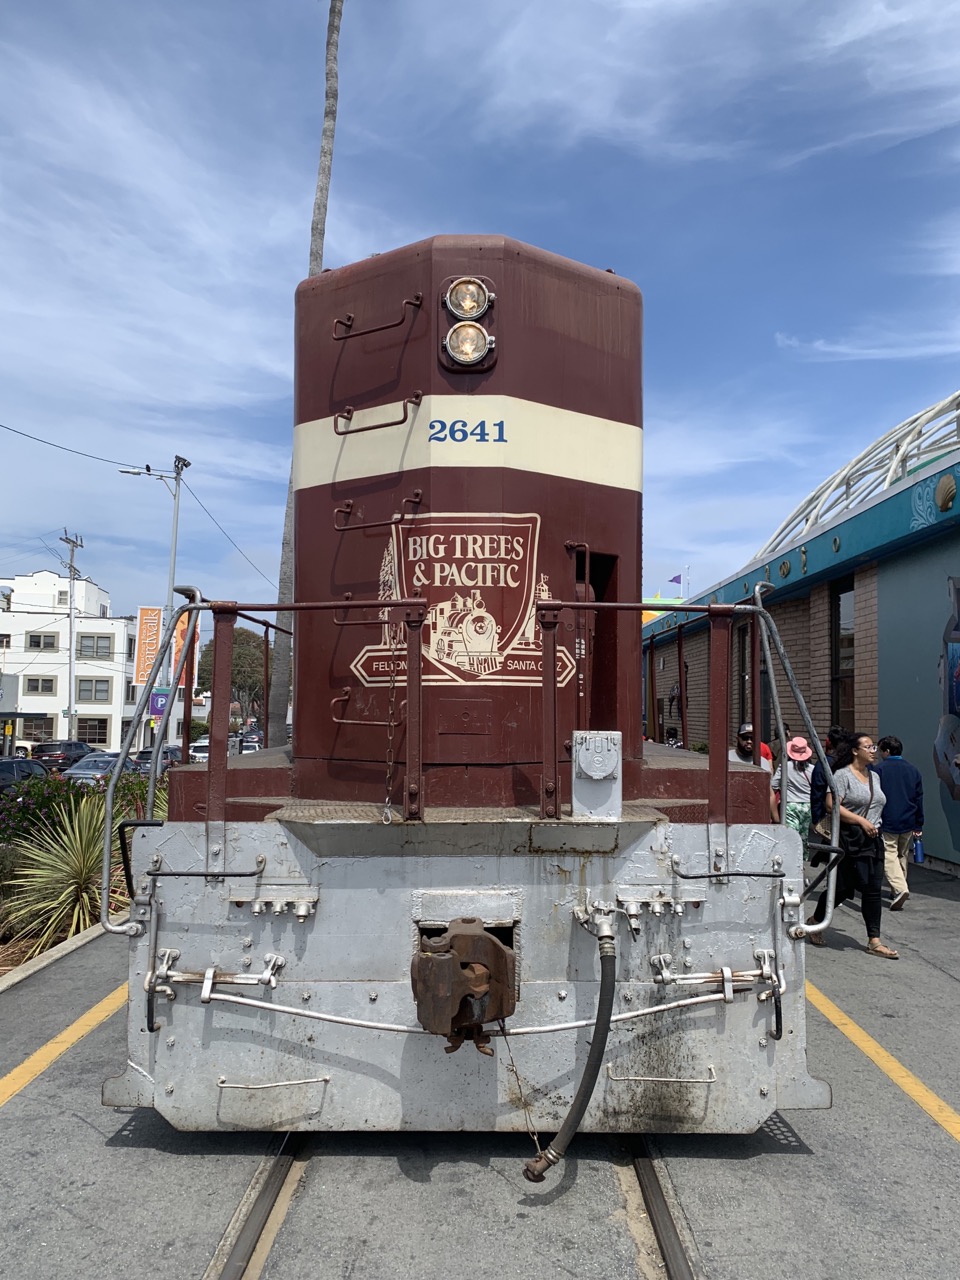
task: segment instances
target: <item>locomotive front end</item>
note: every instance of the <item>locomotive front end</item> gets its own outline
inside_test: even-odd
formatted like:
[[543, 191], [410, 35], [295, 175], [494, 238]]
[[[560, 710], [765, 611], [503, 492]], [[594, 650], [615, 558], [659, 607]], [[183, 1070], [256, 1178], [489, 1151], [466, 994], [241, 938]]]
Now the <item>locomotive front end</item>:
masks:
[[177, 1128], [500, 1130], [545, 1135], [528, 1175], [540, 1178], [578, 1128], [598, 1132], [753, 1132], [778, 1107], [829, 1106], [829, 1089], [807, 1075], [799, 905], [803, 886], [801, 838], [769, 820], [767, 775], [716, 756], [644, 748], [641, 705], [641, 294], [630, 282], [502, 237], [439, 237], [304, 281], [297, 293], [295, 440], [295, 666], [292, 746], [226, 758], [231, 628], [258, 606], [218, 602], [211, 761], [171, 773], [169, 821], [133, 832], [129, 1067], [105, 1088], [105, 1102], [156, 1106]]

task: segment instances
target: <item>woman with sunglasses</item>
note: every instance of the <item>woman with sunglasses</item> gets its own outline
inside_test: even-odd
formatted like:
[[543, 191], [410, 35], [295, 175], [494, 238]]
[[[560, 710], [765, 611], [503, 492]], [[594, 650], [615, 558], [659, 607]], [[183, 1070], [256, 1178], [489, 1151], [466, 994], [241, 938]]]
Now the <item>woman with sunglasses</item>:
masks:
[[[869, 734], [855, 733], [838, 745], [833, 765], [840, 809], [840, 846], [847, 851], [837, 868], [836, 905], [860, 892], [862, 914], [866, 928], [868, 953], [884, 958], [899, 959], [898, 952], [882, 943], [880, 935], [884, 865], [883, 847], [880, 835], [880, 817], [886, 798], [881, 788], [879, 775], [873, 771], [877, 748]], [[824, 891], [809, 923], [820, 923], [826, 914], [826, 895]], [[822, 946], [823, 934], [810, 934], [809, 941]], [[828, 812], [832, 809], [833, 797], [829, 790], [826, 797]]]

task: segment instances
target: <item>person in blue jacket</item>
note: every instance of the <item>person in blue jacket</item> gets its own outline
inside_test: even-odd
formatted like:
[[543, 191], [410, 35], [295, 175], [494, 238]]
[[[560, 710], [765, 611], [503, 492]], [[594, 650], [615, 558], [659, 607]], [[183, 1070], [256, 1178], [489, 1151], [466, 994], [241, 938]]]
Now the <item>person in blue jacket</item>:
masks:
[[903, 745], [899, 738], [889, 735], [879, 739], [878, 744], [881, 760], [877, 766], [886, 800], [881, 819], [881, 830], [884, 846], [884, 873], [893, 895], [890, 907], [893, 911], [901, 910], [910, 896], [907, 881], [907, 867], [915, 836], [921, 836], [924, 822], [922, 778], [919, 769], [902, 757]]

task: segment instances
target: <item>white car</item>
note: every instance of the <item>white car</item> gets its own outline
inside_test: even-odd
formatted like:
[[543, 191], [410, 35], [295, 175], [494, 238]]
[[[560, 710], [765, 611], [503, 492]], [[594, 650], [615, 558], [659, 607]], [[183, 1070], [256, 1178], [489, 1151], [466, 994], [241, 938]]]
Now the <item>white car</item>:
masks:
[[190, 744], [189, 753], [189, 758], [191, 763], [207, 763], [209, 754], [209, 736], [204, 736]]

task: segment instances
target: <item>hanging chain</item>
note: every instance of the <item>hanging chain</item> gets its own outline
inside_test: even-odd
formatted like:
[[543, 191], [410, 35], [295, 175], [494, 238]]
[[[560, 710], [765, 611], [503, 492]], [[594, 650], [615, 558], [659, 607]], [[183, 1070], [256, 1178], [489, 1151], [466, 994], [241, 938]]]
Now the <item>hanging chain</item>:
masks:
[[538, 1133], [532, 1118], [532, 1112], [525, 1095], [521, 1078], [515, 1063], [509, 1041], [509, 1036], [506, 1030], [504, 1020], [499, 1018], [498, 1023], [509, 1060], [506, 1065], [508, 1070], [515, 1078], [528, 1134], [533, 1141], [538, 1157], [543, 1155]]
[[391, 796], [394, 770], [394, 744], [396, 687], [398, 654], [395, 625], [389, 620], [388, 610], [388, 631], [390, 650], [390, 674], [388, 698], [387, 727], [387, 740], [385, 762], [386, 771], [385, 778], [385, 800], [382, 818], [383, 825], [391, 825], [393, 817]]

